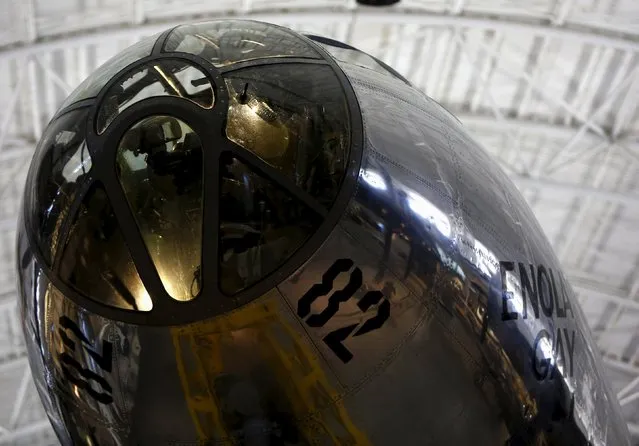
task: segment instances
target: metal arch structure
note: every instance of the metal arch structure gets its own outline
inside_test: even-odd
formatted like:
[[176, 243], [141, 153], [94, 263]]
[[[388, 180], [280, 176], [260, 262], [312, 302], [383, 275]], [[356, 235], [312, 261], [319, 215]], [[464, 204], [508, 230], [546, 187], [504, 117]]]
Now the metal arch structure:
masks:
[[14, 242], [16, 217], [27, 166], [41, 132], [65, 96], [97, 66], [134, 41], [185, 21], [232, 16], [275, 22], [297, 30], [321, 34], [350, 43], [383, 59], [455, 114], [496, 159], [520, 187], [555, 248], [578, 294], [627, 418], [630, 431], [639, 440], [639, 109], [639, 7], [634, 0], [603, 1], [596, 4], [583, 0], [539, 0], [508, 5], [496, 0], [408, 0], [384, 10], [357, 7], [355, 1], [223, 0], [217, 2], [153, 0], [61, 1], [53, 11], [45, 0], [3, 1], [7, 19], [0, 19], [0, 257], [0, 312], [4, 322], [0, 327], [0, 400], [8, 403], [0, 409], [0, 444], [51, 444], [56, 443], [31, 381], [15, 307]]

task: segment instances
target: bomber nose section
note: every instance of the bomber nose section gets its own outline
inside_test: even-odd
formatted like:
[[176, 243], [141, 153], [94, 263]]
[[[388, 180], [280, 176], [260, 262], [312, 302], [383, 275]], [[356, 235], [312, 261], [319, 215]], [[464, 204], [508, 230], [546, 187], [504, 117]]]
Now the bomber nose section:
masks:
[[179, 26], [137, 43], [105, 64], [72, 93], [44, 132], [30, 168], [18, 234], [20, 303], [30, 365], [43, 404], [62, 445], [189, 444], [266, 445], [422, 445], [426, 444], [533, 445], [629, 444], [615, 398], [606, 383], [585, 320], [546, 238], [520, 194], [488, 155], [467, 134], [457, 119], [386, 64], [348, 45], [321, 37], [300, 35], [282, 27], [253, 21], [226, 20]]

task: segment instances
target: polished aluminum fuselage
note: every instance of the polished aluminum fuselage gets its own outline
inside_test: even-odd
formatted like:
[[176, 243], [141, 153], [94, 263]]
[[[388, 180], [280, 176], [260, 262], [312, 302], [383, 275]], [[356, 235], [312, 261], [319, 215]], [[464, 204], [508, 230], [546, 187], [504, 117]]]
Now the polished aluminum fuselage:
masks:
[[[294, 274], [260, 298], [226, 315], [188, 325], [169, 327], [140, 326], [104, 319], [77, 306], [54, 288], [37, 265], [24, 239], [19, 241], [23, 296], [31, 291], [35, 298], [22, 301], [21, 308], [31, 367], [40, 394], [62, 444], [135, 445], [185, 444], [275, 444], [286, 424], [297, 433], [298, 444], [459, 445], [569, 445], [588, 444], [629, 445], [629, 438], [616, 400], [604, 376], [601, 361], [579, 305], [539, 224], [516, 188], [497, 165], [446, 110], [399, 79], [347, 63], [341, 64], [357, 96], [363, 119], [364, 147], [356, 190], [327, 240]], [[71, 356], [81, 365], [94, 393], [110, 393], [114, 403], [106, 405], [87, 396], [88, 391], [62, 375], [58, 353], [75, 327], [82, 332], [87, 343], [77, 341]], [[91, 376], [97, 370], [95, 352], [99, 352], [109, 342], [115, 358], [108, 383]], [[278, 403], [280, 418], [274, 421], [266, 406]], [[338, 290], [348, 290], [347, 295], [328, 301]], [[66, 316], [72, 322], [61, 329], [58, 324]], [[244, 421], [229, 420], [228, 412]]]

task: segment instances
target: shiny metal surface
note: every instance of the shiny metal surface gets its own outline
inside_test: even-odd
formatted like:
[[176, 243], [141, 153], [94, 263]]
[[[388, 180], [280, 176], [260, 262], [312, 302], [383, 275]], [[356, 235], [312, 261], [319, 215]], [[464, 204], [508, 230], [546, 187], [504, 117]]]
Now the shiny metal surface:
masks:
[[[512, 444], [629, 444], [628, 436], [615, 397], [608, 385], [582, 312], [552, 250], [532, 213], [514, 186], [450, 115], [431, 100], [398, 82], [352, 65], [346, 68], [363, 110], [366, 145], [358, 192], [339, 227], [366, 249], [368, 261], [378, 259], [376, 279], [387, 273], [402, 283], [430, 314], [414, 333], [415, 355], [405, 364], [437, 389], [424, 394], [440, 395], [440, 421], [425, 428], [425, 432], [441, 432], [434, 444], [499, 444], [507, 440]], [[428, 352], [443, 347], [444, 357]], [[475, 424], [480, 414], [492, 420]], [[448, 418], [442, 413], [450, 403], [452, 412]], [[407, 404], [405, 393], [396, 403]], [[425, 376], [426, 370], [438, 376], [431, 379]], [[455, 368], [445, 361], [460, 361]], [[463, 383], [454, 380], [454, 369]], [[381, 388], [395, 389], [392, 383]]]
[[134, 325], [98, 316], [68, 299], [42, 271], [22, 225], [18, 242], [22, 320], [36, 385], [62, 444], [104, 445], [213, 444], [264, 445], [588, 445], [630, 445], [617, 400], [609, 388], [583, 315], [557, 260], [532, 213], [506, 176], [445, 109], [399, 79], [342, 61], [362, 112], [364, 145], [356, 189], [326, 240], [296, 272], [260, 297], [219, 316], [184, 325], [162, 326]]

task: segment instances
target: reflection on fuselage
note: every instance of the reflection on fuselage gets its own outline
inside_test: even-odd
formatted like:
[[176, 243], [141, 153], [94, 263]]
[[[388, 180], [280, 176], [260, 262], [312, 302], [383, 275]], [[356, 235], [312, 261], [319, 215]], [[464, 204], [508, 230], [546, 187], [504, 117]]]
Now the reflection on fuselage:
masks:
[[[450, 329], [463, 329], [464, 347], [480, 353], [482, 370], [475, 377], [475, 384], [496, 412], [500, 414], [508, 432], [508, 444], [552, 444], [560, 439], [580, 444], [587, 442], [584, 434], [575, 426], [573, 387], [565, 377], [566, 367], [572, 367], [574, 347], [574, 330], [571, 340], [558, 331], [565, 345], [556, 347], [557, 337], [546, 329], [543, 321], [533, 315], [534, 303], [521, 287], [519, 275], [508, 274], [505, 287], [514, 294], [508, 297], [508, 308], [524, 320], [524, 329], [505, 324], [501, 279], [503, 268], [496, 255], [468, 231], [451, 236], [451, 223], [445, 214], [429, 201], [379, 169], [362, 171], [362, 181], [347, 225], [358, 225], [350, 232], [357, 233], [363, 230], [382, 245], [383, 255], [379, 263], [379, 273], [388, 266], [413, 292], [423, 298], [426, 305], [436, 305], [449, 315]], [[531, 363], [537, 380], [530, 380]]]

